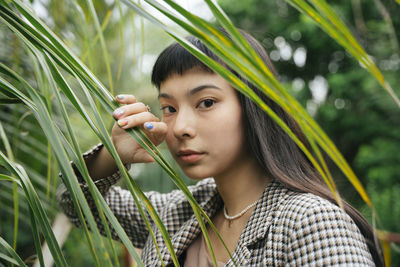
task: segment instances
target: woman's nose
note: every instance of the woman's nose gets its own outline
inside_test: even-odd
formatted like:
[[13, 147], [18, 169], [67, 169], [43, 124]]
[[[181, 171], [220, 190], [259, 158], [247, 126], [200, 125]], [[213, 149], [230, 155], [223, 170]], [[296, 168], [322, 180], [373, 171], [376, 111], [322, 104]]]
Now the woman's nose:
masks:
[[194, 113], [193, 115], [191, 111], [180, 110], [177, 115], [175, 121], [173, 128], [173, 131], [176, 138], [180, 139], [184, 138], [185, 139], [189, 139], [195, 137], [196, 133], [195, 128], [195, 122]]

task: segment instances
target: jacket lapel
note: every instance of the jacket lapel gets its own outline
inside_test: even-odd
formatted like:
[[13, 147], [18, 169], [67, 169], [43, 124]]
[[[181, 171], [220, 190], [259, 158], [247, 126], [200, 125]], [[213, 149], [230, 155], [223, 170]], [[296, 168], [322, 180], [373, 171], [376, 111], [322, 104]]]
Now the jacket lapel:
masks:
[[[234, 252], [233, 258], [238, 266], [248, 266], [251, 255], [251, 250], [249, 247], [265, 237], [272, 222], [280, 202], [284, 199], [287, 189], [283, 188], [278, 182], [272, 181], [265, 189], [262, 196], [259, 200], [248, 222], [239, 239], [239, 243]], [[231, 259], [229, 260], [226, 266], [234, 266]]]
[[[171, 236], [171, 241], [174, 248], [176, 254], [178, 258], [189, 246], [201, 232], [201, 228], [199, 223], [194, 213], [190, 219], [185, 222], [176, 233]], [[201, 203], [199, 203], [200, 206], [208, 216], [210, 218], [212, 218], [218, 209], [219, 210], [222, 206], [222, 200], [216, 189], [210, 194], [210, 196]], [[163, 261], [166, 266], [172, 263], [172, 258], [170, 253], [167, 247], [164, 244], [160, 251], [161, 257]], [[153, 266], [161, 266], [161, 261], [157, 258], [156, 264]]]

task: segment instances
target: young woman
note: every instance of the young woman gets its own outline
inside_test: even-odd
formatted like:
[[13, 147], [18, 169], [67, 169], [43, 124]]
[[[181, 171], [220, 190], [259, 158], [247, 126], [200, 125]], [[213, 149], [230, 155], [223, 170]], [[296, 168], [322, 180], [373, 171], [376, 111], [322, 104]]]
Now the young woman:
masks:
[[[159, 90], [159, 100], [163, 113], [161, 121], [150, 112], [147, 107], [132, 95], [120, 95], [115, 98], [123, 105], [113, 113], [117, 121], [112, 131], [113, 141], [123, 162], [128, 165], [141, 162], [152, 162], [150, 155], [123, 130], [134, 127], [142, 127], [156, 145], [165, 140], [172, 155], [187, 176], [200, 181], [189, 189], [211, 219], [226, 243], [238, 266], [383, 266], [382, 258], [371, 228], [362, 216], [344, 201], [344, 210], [338, 207], [330, 191], [296, 144], [259, 108], [250, 100], [238, 92], [226, 81], [207, 67], [178, 44], [174, 43], [165, 49], [158, 58], [153, 69], [152, 82]], [[135, 246], [143, 248], [142, 257], [146, 266], [161, 266], [161, 261], [147, 229], [136, 208], [129, 192], [113, 185], [120, 177], [116, 166], [108, 151], [100, 145], [85, 154], [87, 166], [93, 178]], [[213, 266], [198, 223], [183, 193], [178, 190], [167, 194], [152, 192], [147, 193], [168, 230], [181, 266]], [[227, 252], [212, 230], [207, 228], [219, 266], [234, 266]], [[271, 100], [259, 93], [262, 98], [287, 124], [298, 137], [306, 143], [302, 133], [293, 119]], [[59, 199], [66, 213], [74, 223], [79, 224], [68, 193], [64, 192]], [[271, 69], [273, 68], [263, 48], [253, 37], [242, 31], [244, 36]], [[171, 258], [160, 234], [156, 229], [156, 237], [164, 264], [172, 264]], [[190, 36], [189, 41], [206, 54], [227, 66], [196, 38]], [[256, 88], [238, 75], [245, 82], [254, 89]]]

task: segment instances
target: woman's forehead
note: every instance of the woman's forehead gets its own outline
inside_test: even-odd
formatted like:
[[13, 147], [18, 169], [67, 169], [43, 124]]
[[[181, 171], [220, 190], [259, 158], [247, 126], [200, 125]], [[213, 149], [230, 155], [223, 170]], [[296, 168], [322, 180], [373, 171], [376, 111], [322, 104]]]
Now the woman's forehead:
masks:
[[190, 96], [197, 94], [197, 93], [206, 89], [212, 89], [221, 92], [227, 93], [227, 91], [234, 90], [226, 80], [219, 75], [215, 73], [206, 72], [204, 71], [193, 70], [184, 73], [183, 75], [178, 74], [174, 74], [167, 78], [160, 86], [159, 94], [159, 98], [162, 97], [169, 98], [175, 94]]
[[216, 73], [214, 72], [205, 70], [205, 69], [197, 67], [184, 71], [183, 73], [175, 72], [171, 72], [160, 84], [160, 89], [170, 80], [175, 80], [182, 79], [188, 77], [193, 77], [197, 75], [212, 75]]
[[207, 81], [208, 80], [213, 80], [215, 83], [218, 79], [219, 75], [213, 72], [208, 72], [203, 70], [197, 69], [191, 69], [181, 74], [177, 73], [170, 74], [160, 85], [160, 91], [164, 90], [168, 90], [170, 86], [177, 87], [185, 87], [185, 85], [191, 85], [203, 83]]

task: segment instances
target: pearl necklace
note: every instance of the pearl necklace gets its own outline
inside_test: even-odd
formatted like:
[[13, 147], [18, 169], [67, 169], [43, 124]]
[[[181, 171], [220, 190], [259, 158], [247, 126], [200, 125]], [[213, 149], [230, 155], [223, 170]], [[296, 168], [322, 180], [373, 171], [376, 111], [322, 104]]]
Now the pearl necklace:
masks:
[[256, 201], [247, 206], [246, 208], [239, 213], [235, 215], [231, 216], [228, 215], [226, 209], [225, 205], [224, 204], [223, 211], [224, 217], [229, 221], [229, 225], [230, 225], [232, 221], [239, 218], [245, 214], [249, 209], [253, 207], [257, 204], [258, 200], [256, 200]]

